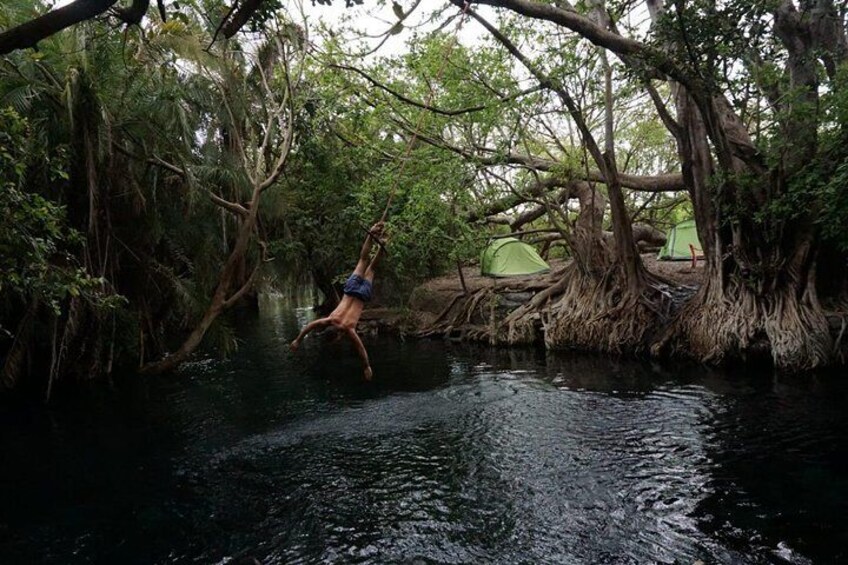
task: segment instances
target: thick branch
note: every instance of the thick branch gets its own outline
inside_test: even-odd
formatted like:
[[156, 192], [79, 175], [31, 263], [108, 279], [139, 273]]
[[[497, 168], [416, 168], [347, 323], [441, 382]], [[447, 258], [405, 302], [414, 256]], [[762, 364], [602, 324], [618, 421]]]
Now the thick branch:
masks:
[[[529, 209], [515, 216], [509, 224], [512, 230], [519, 230], [525, 225], [538, 219], [544, 216], [548, 213], [549, 206], [546, 203]], [[571, 199], [578, 197], [579, 187], [574, 184], [564, 189], [554, 196], [551, 203], [556, 205], [561, 206]]]
[[114, 11], [115, 15], [121, 20], [128, 25], [139, 25], [149, 7], [150, 0], [133, 0], [132, 4], [127, 8], [116, 8]]
[[248, 213], [248, 210], [241, 205], [224, 199], [210, 191], [206, 191], [211, 201], [217, 205], [231, 212], [245, 217]]
[[842, 17], [836, 10], [833, 0], [816, 0], [814, 5], [810, 11], [810, 25], [813, 42], [819, 51], [828, 75], [831, 80], [836, 79], [838, 67], [848, 59], [848, 36], [842, 22]]
[[789, 53], [786, 64], [789, 73], [792, 90], [784, 134], [790, 142], [791, 150], [785, 159], [785, 165], [788, 171], [794, 172], [810, 161], [815, 154], [817, 142], [818, 76], [809, 18], [797, 10], [792, 0], [783, 0], [775, 12], [774, 30]]
[[[476, 0], [472, 3], [505, 8], [530, 18], [549, 21], [576, 32], [597, 46], [608, 49], [620, 56], [629, 57], [638, 57], [646, 63], [687, 86], [693, 86], [693, 79], [686, 73], [665, 53], [633, 39], [623, 37], [598, 25], [590, 19], [573, 10], [530, 0]], [[462, 6], [464, 0], [451, 0], [456, 6]]]
[[[418, 138], [431, 145], [452, 151], [481, 165], [495, 165], [516, 164], [540, 171], [551, 171], [561, 166], [558, 161], [512, 152], [505, 154], [499, 154], [487, 157], [479, 155], [473, 151], [452, 145], [444, 141], [419, 133]], [[682, 174], [663, 174], [646, 176], [618, 173], [619, 181], [623, 187], [640, 192], [678, 192], [687, 190]], [[572, 173], [576, 179], [600, 183], [605, 183], [605, 178], [601, 172], [596, 170], [588, 171], [573, 171]], [[497, 150], [485, 147], [480, 149], [488, 153], [495, 154]]]
[[34, 19], [0, 33], [0, 56], [16, 50], [33, 47], [40, 41], [54, 34], [75, 24], [92, 18], [104, 12], [114, 5], [117, 0], [77, 0], [72, 3], [47, 13]]
[[259, 8], [264, 0], [246, 0], [235, 12], [229, 20], [221, 27], [221, 31], [225, 38], [232, 38], [251, 18]]
[[549, 177], [533, 183], [523, 194], [518, 193], [512, 194], [489, 204], [483, 208], [472, 212], [467, 217], [467, 221], [474, 222], [487, 217], [496, 215], [507, 211], [529, 200], [543, 195], [554, 188], [568, 186], [569, 181], [553, 177]]
[[260, 269], [262, 261], [259, 261], [253, 270], [247, 281], [246, 281], [242, 287], [222, 303], [222, 309], [226, 310], [230, 308], [240, 300], [253, 286]]

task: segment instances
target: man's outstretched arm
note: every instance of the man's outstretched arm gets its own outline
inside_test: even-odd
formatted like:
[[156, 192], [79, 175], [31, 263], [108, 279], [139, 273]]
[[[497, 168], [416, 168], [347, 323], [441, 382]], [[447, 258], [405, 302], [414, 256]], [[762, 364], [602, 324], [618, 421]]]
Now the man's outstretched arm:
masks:
[[299, 348], [300, 343], [307, 334], [316, 329], [323, 326], [330, 324], [330, 318], [329, 317], [325, 318], [322, 318], [309, 323], [304, 327], [294, 341], [290, 345], [290, 350], [295, 351]]
[[359, 355], [362, 361], [364, 369], [364, 375], [366, 380], [370, 380], [372, 378], [373, 374], [370, 364], [368, 354], [360, 338], [354, 329], [348, 329], [348, 335], [356, 348]]

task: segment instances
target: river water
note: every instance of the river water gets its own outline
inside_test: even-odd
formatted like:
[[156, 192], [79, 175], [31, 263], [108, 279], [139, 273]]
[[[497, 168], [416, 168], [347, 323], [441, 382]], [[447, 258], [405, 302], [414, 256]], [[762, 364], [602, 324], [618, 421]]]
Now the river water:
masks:
[[848, 561], [848, 383], [838, 375], [788, 377], [657, 365], [595, 356], [452, 346], [434, 341], [367, 340], [376, 380], [363, 383], [358, 358], [349, 346], [309, 337], [296, 357], [285, 348], [308, 314], [270, 302], [255, 316], [241, 321], [241, 350], [227, 361], [206, 357], [188, 365], [176, 376], [143, 380], [129, 377], [111, 389], [95, 388], [46, 406], [5, 402], [0, 408], [0, 563], [694, 563], [832, 563]]

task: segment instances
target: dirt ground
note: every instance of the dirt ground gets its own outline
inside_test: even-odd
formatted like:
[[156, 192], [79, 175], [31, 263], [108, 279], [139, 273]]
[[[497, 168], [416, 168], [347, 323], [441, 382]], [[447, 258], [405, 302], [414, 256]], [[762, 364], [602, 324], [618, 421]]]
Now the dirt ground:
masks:
[[[535, 279], [539, 281], [540, 287], [544, 287], [559, 279], [561, 272], [568, 265], [568, 261], [560, 260], [549, 261], [551, 271], [545, 274], [520, 277], [513, 277], [498, 279], [480, 275], [480, 267], [476, 265], [463, 268], [463, 274], [468, 292], [487, 286], [508, 291], [509, 287], [518, 283], [522, 284]], [[674, 282], [679, 285], [696, 287], [700, 285], [704, 270], [704, 263], [700, 260], [694, 270], [690, 261], [660, 261], [656, 260], [656, 254], [642, 254], [643, 262], [648, 270]], [[428, 281], [419, 287], [430, 292], [461, 292], [462, 288], [459, 275], [455, 272]]]

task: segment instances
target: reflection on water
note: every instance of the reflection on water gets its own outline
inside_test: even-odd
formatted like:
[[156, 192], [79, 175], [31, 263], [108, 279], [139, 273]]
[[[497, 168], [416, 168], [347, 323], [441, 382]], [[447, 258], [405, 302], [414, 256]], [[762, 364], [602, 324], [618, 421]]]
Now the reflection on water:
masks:
[[115, 391], [96, 390], [65, 401], [57, 408], [0, 406], [0, 431], [4, 460], [0, 468], [0, 554], [2, 563], [131, 563], [256, 561], [263, 563], [550, 563], [835, 562], [846, 559], [848, 472], [846, 465], [846, 385], [835, 377], [776, 378], [577, 355], [550, 355], [535, 349], [456, 348], [437, 342], [369, 341], [376, 381], [363, 383], [358, 358], [348, 345], [309, 337], [296, 357], [287, 353], [287, 344], [311, 315], [270, 300], [260, 316], [243, 319], [241, 351], [230, 360], [202, 359], [188, 365], [178, 376], [148, 381], [129, 379]]

